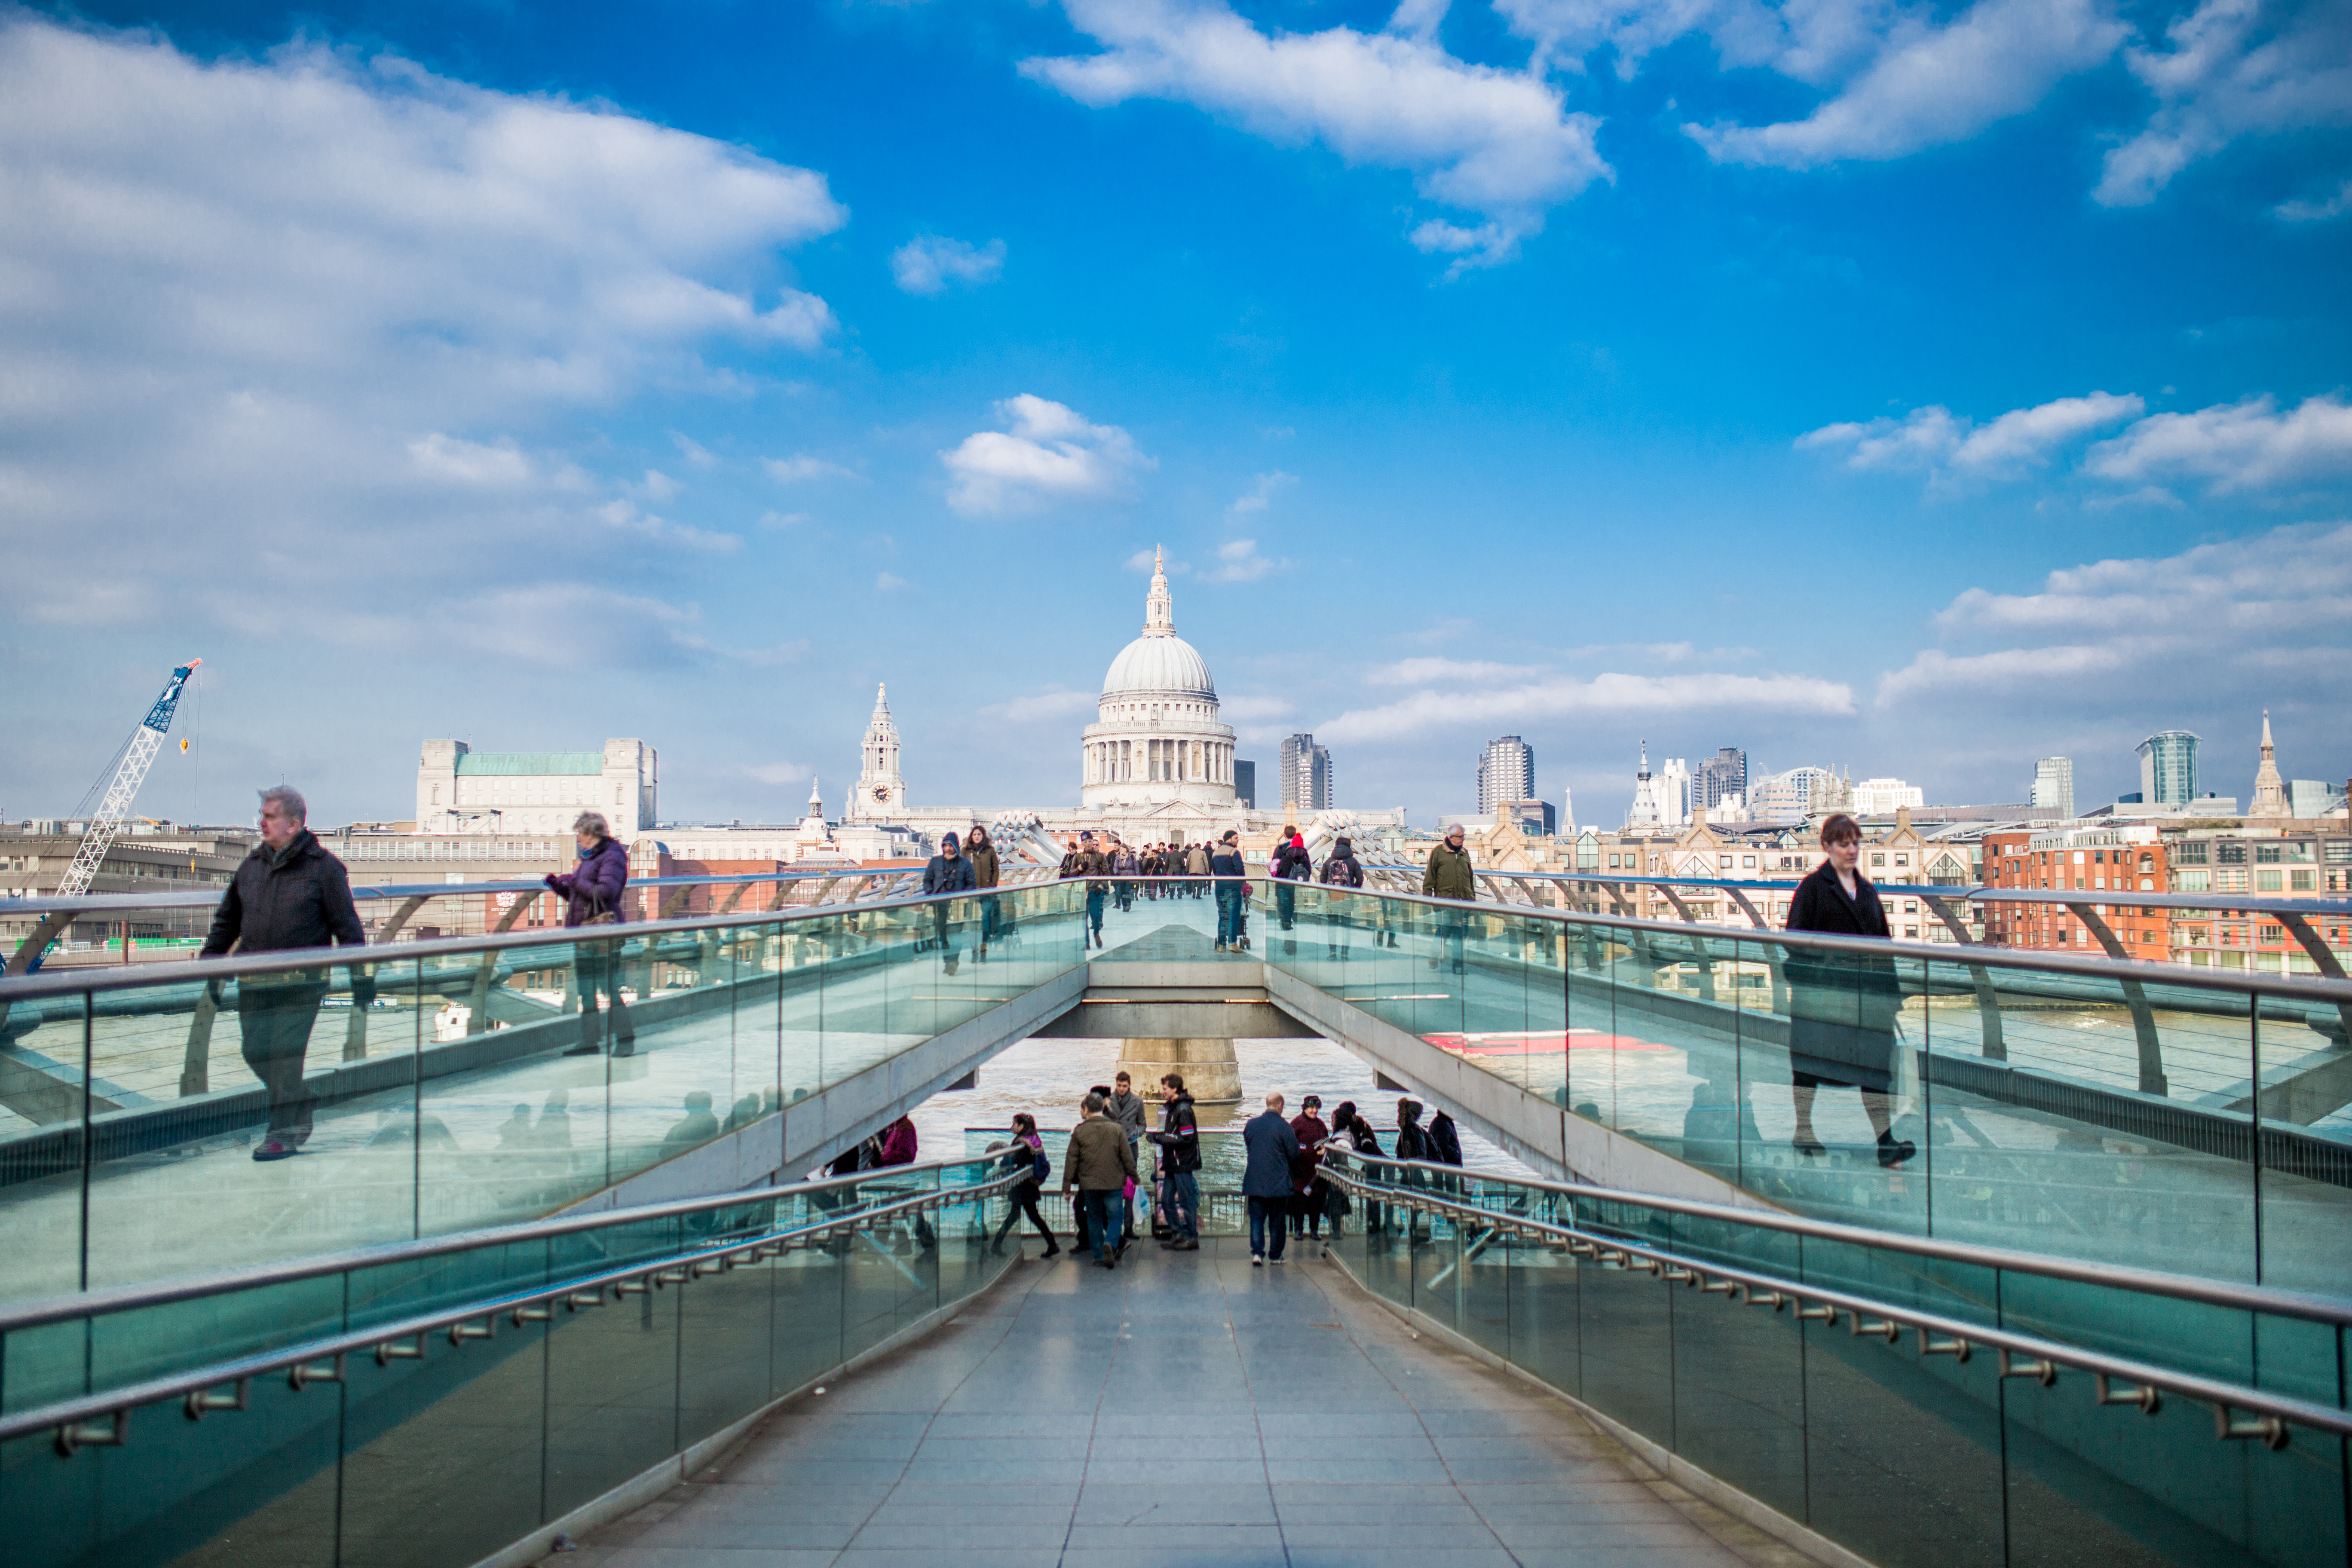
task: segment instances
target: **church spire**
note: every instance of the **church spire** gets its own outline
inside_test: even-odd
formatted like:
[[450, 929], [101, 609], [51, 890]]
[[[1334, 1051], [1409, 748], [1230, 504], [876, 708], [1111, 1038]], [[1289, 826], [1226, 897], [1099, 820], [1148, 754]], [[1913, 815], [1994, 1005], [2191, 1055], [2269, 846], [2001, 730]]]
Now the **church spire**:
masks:
[[1156, 548], [1153, 574], [1147, 600], [1147, 617], [1142, 636], [1173, 637], [1172, 605], [1164, 565], [1164, 548]]
[[873, 717], [876, 721], [887, 721], [890, 717], [887, 700], [887, 683], [877, 683], [877, 697]]
[[2251, 807], [2247, 815], [2255, 817], [2285, 817], [2292, 816], [2292, 806], [2284, 782], [2276, 764], [2269, 714], [2265, 708], [2258, 768]]

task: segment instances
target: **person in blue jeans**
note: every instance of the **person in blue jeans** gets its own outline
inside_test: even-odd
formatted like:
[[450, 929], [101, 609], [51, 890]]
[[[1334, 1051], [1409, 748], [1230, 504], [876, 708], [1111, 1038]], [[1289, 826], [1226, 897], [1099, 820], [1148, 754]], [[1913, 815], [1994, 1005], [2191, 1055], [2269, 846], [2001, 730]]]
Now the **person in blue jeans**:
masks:
[[1111, 1268], [1127, 1246], [1122, 1226], [1125, 1214], [1125, 1185], [1137, 1176], [1134, 1151], [1125, 1131], [1107, 1115], [1104, 1096], [1090, 1092], [1080, 1103], [1081, 1122], [1073, 1131], [1065, 1154], [1063, 1192], [1066, 1196], [1076, 1188], [1085, 1215], [1085, 1232], [1098, 1265]]
[[1263, 1112], [1244, 1124], [1244, 1138], [1246, 1159], [1243, 1188], [1248, 1210], [1252, 1264], [1282, 1263], [1294, 1181], [1293, 1166], [1300, 1152], [1297, 1137], [1283, 1115], [1284, 1097], [1278, 1092], [1266, 1095]]
[[1239, 849], [1236, 832], [1227, 831], [1208, 863], [1213, 879], [1218, 915], [1217, 952], [1238, 951], [1243, 944], [1242, 931], [1243, 908], [1248, 895], [1244, 864]]

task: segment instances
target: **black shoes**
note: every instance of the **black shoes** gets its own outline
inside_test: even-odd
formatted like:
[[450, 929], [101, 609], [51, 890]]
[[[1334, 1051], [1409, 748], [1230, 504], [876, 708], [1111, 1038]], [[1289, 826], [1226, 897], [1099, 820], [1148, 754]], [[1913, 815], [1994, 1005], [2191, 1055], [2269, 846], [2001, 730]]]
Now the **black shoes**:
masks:
[[1881, 1133], [1878, 1138], [1877, 1161], [1884, 1167], [1892, 1169], [1913, 1158], [1916, 1152], [1916, 1146], [1909, 1140], [1895, 1140], [1890, 1131]]

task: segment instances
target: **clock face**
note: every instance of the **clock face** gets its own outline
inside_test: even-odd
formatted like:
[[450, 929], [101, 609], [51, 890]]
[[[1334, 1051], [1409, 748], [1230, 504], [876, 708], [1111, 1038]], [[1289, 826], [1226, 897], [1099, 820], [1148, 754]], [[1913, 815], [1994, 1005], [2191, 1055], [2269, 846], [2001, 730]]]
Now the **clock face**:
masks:
[[889, 798], [889, 789], [886, 786], [876, 786], [872, 791], [872, 796], [877, 803], [887, 803]]

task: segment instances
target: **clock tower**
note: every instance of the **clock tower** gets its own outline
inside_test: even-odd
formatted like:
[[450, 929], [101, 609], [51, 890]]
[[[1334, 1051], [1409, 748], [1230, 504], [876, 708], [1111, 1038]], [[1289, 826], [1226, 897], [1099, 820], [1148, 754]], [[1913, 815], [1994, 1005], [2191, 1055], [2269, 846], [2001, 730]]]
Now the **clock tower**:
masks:
[[899, 738], [887, 703], [887, 686], [877, 687], [877, 700], [862, 742], [862, 770], [845, 813], [845, 818], [871, 820], [904, 816], [907, 809], [906, 787], [899, 770]]

